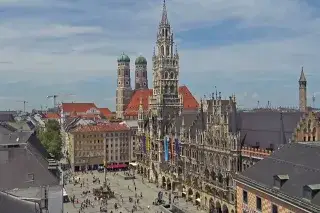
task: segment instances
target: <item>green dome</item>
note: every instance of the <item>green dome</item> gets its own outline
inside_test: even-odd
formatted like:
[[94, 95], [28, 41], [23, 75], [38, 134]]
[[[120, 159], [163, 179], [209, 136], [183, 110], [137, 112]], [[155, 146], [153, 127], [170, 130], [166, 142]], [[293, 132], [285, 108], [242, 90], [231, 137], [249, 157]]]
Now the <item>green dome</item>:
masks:
[[137, 65], [143, 65], [147, 64], [147, 61], [145, 57], [141, 56], [140, 56], [136, 58], [135, 63]]
[[118, 57], [117, 61], [120, 62], [128, 62], [129, 63], [130, 62], [130, 58], [124, 53], [123, 53]]

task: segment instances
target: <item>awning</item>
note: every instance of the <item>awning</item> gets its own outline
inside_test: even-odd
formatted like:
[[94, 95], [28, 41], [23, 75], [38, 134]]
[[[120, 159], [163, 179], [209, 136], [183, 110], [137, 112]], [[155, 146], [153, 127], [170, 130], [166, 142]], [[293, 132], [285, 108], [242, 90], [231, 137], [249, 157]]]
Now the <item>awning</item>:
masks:
[[133, 162], [128, 164], [132, 166], [135, 167], [139, 164]]
[[182, 192], [182, 194], [186, 194], [186, 192]]
[[108, 165], [107, 169], [118, 169], [127, 168], [127, 165], [125, 164], [111, 164], [113, 165]]
[[201, 202], [200, 198], [197, 198], [196, 200], [197, 202]]

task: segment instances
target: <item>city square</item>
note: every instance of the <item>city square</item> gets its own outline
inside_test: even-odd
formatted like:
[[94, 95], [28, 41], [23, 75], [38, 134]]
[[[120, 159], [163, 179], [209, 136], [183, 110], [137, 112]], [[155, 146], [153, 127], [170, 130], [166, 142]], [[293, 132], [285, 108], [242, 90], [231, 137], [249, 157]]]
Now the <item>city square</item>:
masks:
[[[164, 194], [163, 199], [167, 205], [169, 202], [169, 194], [170, 192], [158, 187], [154, 184], [150, 183], [146, 180], [143, 180], [141, 176], [136, 176], [136, 179], [131, 179], [125, 180], [123, 172], [107, 172], [107, 184], [110, 185], [111, 190], [114, 191], [115, 197], [107, 201], [107, 208], [108, 212], [122, 213], [131, 212], [136, 201], [139, 199], [139, 203], [137, 203], [137, 209], [133, 212], [162, 212], [165, 210], [159, 205], [152, 205], [158, 197], [158, 194], [161, 190]], [[84, 180], [84, 184], [82, 187], [78, 184], [75, 185], [66, 180], [65, 188], [69, 197], [71, 198], [75, 195], [75, 203], [69, 202], [64, 204], [64, 212], [71, 213], [85, 212], [90, 213], [100, 212], [100, 201], [94, 201], [94, 197], [92, 193], [93, 188], [98, 188], [103, 184], [104, 174], [94, 170], [92, 173], [74, 173], [73, 176], [76, 179]], [[177, 206], [181, 206], [187, 212], [202, 212], [195, 207], [192, 203], [186, 203], [184, 199], [181, 198], [174, 201]], [[93, 205], [83, 209], [83, 211], [80, 211], [81, 203], [86, 199], [93, 201]], [[99, 178], [100, 182], [93, 183], [93, 177]], [[82, 191], [91, 191], [86, 195], [82, 195]], [[119, 206], [115, 210], [115, 202]], [[133, 198], [131, 203], [128, 198]]]

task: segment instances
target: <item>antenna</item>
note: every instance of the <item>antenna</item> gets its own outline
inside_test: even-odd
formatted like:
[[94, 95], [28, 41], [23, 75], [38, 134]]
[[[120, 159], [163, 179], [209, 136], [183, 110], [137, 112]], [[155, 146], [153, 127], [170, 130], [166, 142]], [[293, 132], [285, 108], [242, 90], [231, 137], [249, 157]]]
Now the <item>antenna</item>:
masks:
[[257, 103], [257, 107], [259, 110], [260, 106], [260, 101], [258, 99]]

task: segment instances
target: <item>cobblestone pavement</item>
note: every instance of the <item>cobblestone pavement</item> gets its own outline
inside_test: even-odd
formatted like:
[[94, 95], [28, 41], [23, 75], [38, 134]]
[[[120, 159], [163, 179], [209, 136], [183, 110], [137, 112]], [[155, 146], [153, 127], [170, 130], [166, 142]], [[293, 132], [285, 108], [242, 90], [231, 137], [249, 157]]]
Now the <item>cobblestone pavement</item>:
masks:
[[[135, 201], [129, 202], [129, 197], [131, 197], [135, 200], [135, 188], [132, 180], [125, 180], [121, 173], [117, 171], [116, 175], [112, 175], [115, 173], [107, 173], [107, 183], [110, 183], [110, 187], [115, 193], [116, 198], [114, 199], [108, 200], [108, 213], [112, 211], [115, 213], [124, 213], [131, 212]], [[79, 203], [71, 204], [73, 203], [65, 203], [64, 208], [64, 213], [79, 213], [80, 207], [81, 202], [87, 198], [93, 201], [93, 197], [92, 193], [86, 196], [81, 196], [82, 191], [90, 190], [92, 192], [92, 188], [97, 188], [103, 183], [104, 174], [94, 171], [93, 174], [87, 174], [77, 173], [73, 175], [75, 176], [87, 180], [84, 187], [81, 188], [80, 185], [66, 184], [65, 188], [69, 196], [75, 195], [76, 199], [78, 199]], [[153, 184], [146, 181], [142, 182], [141, 176], [137, 175], [135, 181], [138, 197], [142, 192], [143, 198], [139, 198], [138, 210], [134, 213], [142, 212], [149, 213], [154, 213], [161, 212], [161, 208], [152, 204], [152, 203], [156, 198], [159, 191], [165, 191], [165, 190], [158, 188]], [[197, 208], [190, 203], [186, 203], [184, 199], [180, 198], [177, 203], [178, 206], [182, 206], [188, 209], [188, 211], [196, 213], [204, 212], [206, 211], [198, 211]], [[85, 208], [82, 212], [89, 213], [93, 213], [100, 212], [100, 208], [99, 201], [94, 201], [94, 207]], [[97, 177], [101, 180], [101, 184], [92, 184], [93, 176]], [[164, 199], [168, 204], [168, 194], [164, 194]], [[116, 211], [114, 205], [116, 202], [120, 206]], [[120, 196], [121, 194], [123, 198], [123, 204]], [[150, 209], [147, 209], [149, 205]]]
[[[112, 173], [108, 173], [107, 178], [107, 182], [110, 183], [111, 191], [112, 189], [115, 193], [116, 198], [108, 200], [108, 212], [112, 211], [115, 213], [121, 213], [131, 212], [133, 207], [134, 203], [129, 202], [129, 196], [135, 200], [135, 188], [132, 180], [125, 180], [118, 172], [114, 177]], [[93, 176], [100, 178], [102, 185], [103, 179], [103, 173], [99, 173], [94, 170], [93, 175], [89, 174], [85, 174], [79, 173], [75, 174], [76, 177], [87, 180], [84, 187], [81, 188], [80, 185], [66, 184], [65, 188], [69, 196], [75, 195], [76, 199], [78, 199], [79, 203], [71, 204], [73, 203], [65, 203], [64, 208], [64, 212], [69, 213], [78, 213], [80, 208], [80, 203], [84, 200], [87, 198], [93, 201], [93, 197], [92, 193], [86, 196], [81, 196], [82, 191], [90, 190], [92, 192], [92, 188], [97, 188], [101, 185], [92, 183]], [[139, 198], [139, 203], [135, 212], [147, 212], [145, 213], [153, 212], [151, 213], [161, 212], [160, 207], [152, 205], [152, 203], [156, 198], [159, 190], [150, 190], [150, 188], [139, 180], [135, 180], [138, 196], [142, 191], [143, 199]], [[85, 208], [82, 212], [91, 213], [100, 212], [100, 208], [99, 201], [94, 201], [94, 207]], [[120, 207], [115, 211], [114, 205], [116, 202]], [[122, 195], [123, 199], [123, 204], [120, 195]], [[150, 205], [150, 209], [146, 208]]]

